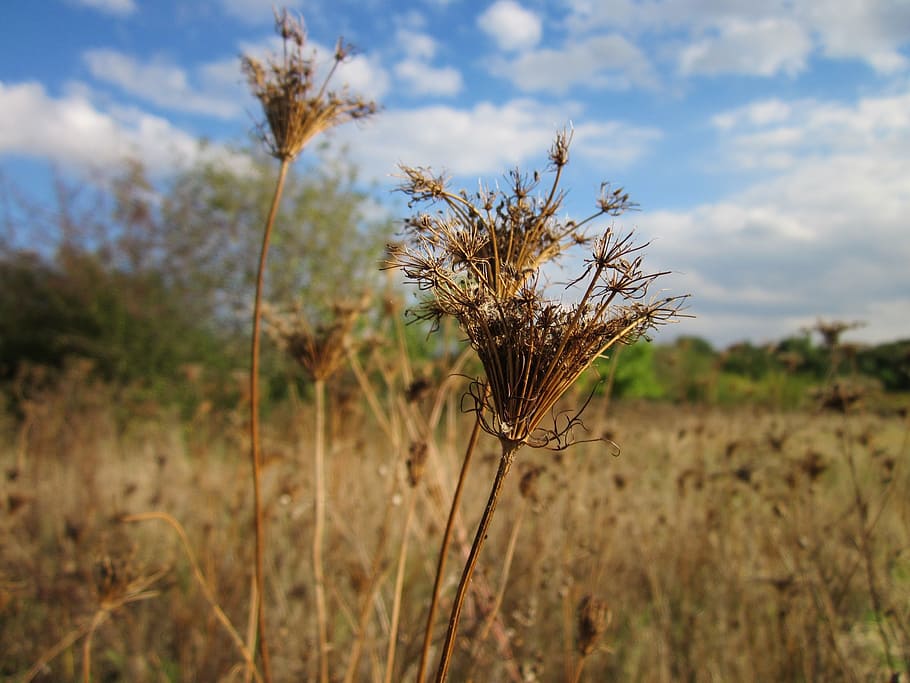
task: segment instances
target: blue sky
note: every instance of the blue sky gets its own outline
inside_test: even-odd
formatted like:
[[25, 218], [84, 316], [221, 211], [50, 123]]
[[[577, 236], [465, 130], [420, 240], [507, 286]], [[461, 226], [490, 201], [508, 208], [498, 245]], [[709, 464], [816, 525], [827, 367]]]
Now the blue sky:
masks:
[[[873, 342], [910, 338], [910, 0], [499, 0], [413, 0], [406, 2], [300, 0], [287, 6], [303, 15], [313, 47], [330, 50], [340, 34], [358, 48], [358, 55], [339, 72], [337, 81], [376, 99], [384, 110], [371, 122], [336, 129], [330, 144], [345, 148], [394, 214], [403, 211], [393, 177], [399, 162], [447, 170], [457, 187], [475, 188], [479, 178], [493, 182], [512, 166], [540, 168], [555, 131], [571, 124], [575, 134], [566, 213], [587, 216], [603, 179], [626, 188], [642, 208], [615, 221], [652, 242], [647, 257], [654, 268], [675, 271], [663, 281], [672, 293], [692, 292], [691, 319], [672, 329], [673, 334], [699, 334], [720, 345], [746, 339], [759, 343], [792, 334], [819, 318], [866, 322], [850, 338]], [[41, 3], [5, 2], [0, 10], [0, 174], [38, 197], [48, 193], [54, 170], [93, 179], [128, 156], [139, 156], [160, 179], [202, 154], [232, 158], [225, 145], [245, 142], [259, 111], [240, 78], [239, 54], [263, 55], [276, 47], [271, 0], [51, 0]]]

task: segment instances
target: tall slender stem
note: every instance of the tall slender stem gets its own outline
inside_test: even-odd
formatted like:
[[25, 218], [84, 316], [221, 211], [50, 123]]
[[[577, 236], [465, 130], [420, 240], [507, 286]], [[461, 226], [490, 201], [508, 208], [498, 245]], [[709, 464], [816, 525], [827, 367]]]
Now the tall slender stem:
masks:
[[481, 518], [456, 594], [450, 618], [447, 632], [436, 676], [436, 683], [442, 683], [446, 680], [462, 608], [469, 584], [500, 496], [504, 480], [510, 469], [520, 443], [502, 441], [501, 459], [484, 512]]
[[326, 501], [325, 486], [325, 380], [316, 378], [314, 385], [316, 417], [314, 459], [315, 463], [314, 480], [315, 493], [314, 500], [314, 525], [312, 553], [317, 617], [317, 631], [319, 651], [319, 683], [329, 683], [327, 619], [324, 570], [322, 553], [325, 533], [325, 505]]
[[393, 597], [393, 607], [389, 630], [384, 683], [392, 683], [395, 657], [398, 635], [403, 586], [411, 526], [418, 496], [416, 490], [411, 490], [404, 526], [402, 541], [400, 546]]
[[445, 568], [448, 550], [451, 543], [455, 519], [460, 502], [466, 476], [479, 436], [481, 424], [480, 414], [478, 413], [468, 444], [454, 494], [442, 540], [425, 631], [421, 657], [418, 670], [417, 683], [424, 683], [426, 666], [433, 634], [435, 616], [438, 605], [439, 595]]
[[271, 683], [272, 679], [264, 615], [264, 545], [263, 514], [261, 496], [261, 455], [259, 405], [260, 401], [259, 382], [261, 317], [264, 276], [269, 244], [283, 189], [290, 161], [286, 158], [281, 160], [275, 189], [265, 226], [257, 273], [256, 289], [254, 302], [250, 378], [250, 447], [254, 494], [255, 564], [256, 593], [251, 603], [251, 609], [256, 611], [258, 626], [258, 648], [262, 663], [262, 672], [265, 683]]

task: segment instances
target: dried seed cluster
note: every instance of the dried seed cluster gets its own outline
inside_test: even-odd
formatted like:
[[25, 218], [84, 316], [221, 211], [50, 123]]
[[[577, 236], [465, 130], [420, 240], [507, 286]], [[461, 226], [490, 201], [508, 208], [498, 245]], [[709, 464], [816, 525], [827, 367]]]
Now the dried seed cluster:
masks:
[[358, 318], [366, 307], [366, 298], [358, 302], [335, 302], [322, 320], [314, 325], [309, 323], [305, 314], [300, 310], [289, 312], [278, 312], [270, 309], [266, 311], [270, 333], [291, 358], [297, 362], [313, 380], [325, 380], [335, 373], [343, 363], [351, 346], [351, 334]]
[[[591, 223], [603, 215], [616, 216], [633, 207], [627, 194], [604, 185], [595, 213], [579, 222], [558, 217], [564, 194], [559, 188], [561, 174], [569, 159], [570, 134], [561, 132], [549, 153], [553, 183], [539, 196], [540, 173], [528, 177], [516, 170], [509, 173], [509, 191], [482, 189], [474, 194], [449, 192], [446, 179], [421, 168], [404, 167], [403, 192], [410, 197], [410, 205], [427, 203], [441, 206], [435, 213], [419, 212], [406, 222], [405, 240], [388, 248], [388, 266], [398, 268], [427, 295], [415, 312], [416, 317], [437, 323], [443, 315], [456, 317], [484, 366], [487, 381], [475, 383], [470, 392], [485, 430], [507, 444], [564, 447], [578, 416], [548, 430], [540, 427], [559, 399], [593, 361], [616, 343], [631, 343], [656, 326], [679, 316], [683, 296], [646, 300], [649, 285], [663, 273], [647, 273], [642, 269], [641, 246], [635, 245], [630, 235], [619, 236], [610, 228], [595, 237]], [[568, 285], [570, 304], [548, 299], [542, 282], [540, 267], [578, 245], [590, 249], [583, 274]]]
[[301, 22], [285, 11], [276, 15], [276, 31], [283, 39], [283, 54], [281, 59], [269, 59], [265, 64], [248, 55], [242, 57], [242, 68], [252, 91], [262, 105], [266, 120], [259, 128], [260, 136], [272, 155], [281, 160], [293, 160], [302, 150], [310, 139], [321, 132], [351, 120], [361, 119], [377, 112], [376, 103], [351, 94], [344, 88], [340, 91], [328, 91], [327, 87], [337, 67], [350, 56], [351, 48], [339, 39], [336, 47], [332, 66], [318, 88], [315, 81], [316, 73], [315, 55], [305, 55], [306, 33]]

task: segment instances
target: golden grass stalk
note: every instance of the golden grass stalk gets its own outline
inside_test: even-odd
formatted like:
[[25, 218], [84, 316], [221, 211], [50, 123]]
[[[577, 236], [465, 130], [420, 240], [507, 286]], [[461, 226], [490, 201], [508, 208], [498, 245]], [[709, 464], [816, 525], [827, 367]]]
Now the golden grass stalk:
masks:
[[301, 310], [285, 315], [274, 313], [269, 316], [273, 333], [287, 353], [304, 369], [314, 383], [315, 408], [314, 445], [314, 524], [312, 550], [317, 631], [319, 680], [326, 683], [330, 680], [328, 625], [325, 572], [323, 550], [325, 543], [326, 497], [326, 410], [325, 406], [326, 382], [340, 367], [350, 352], [350, 333], [366, 301], [365, 297], [359, 304], [334, 303], [325, 319], [315, 326], [310, 325]]
[[431, 595], [417, 675], [417, 683], [423, 683], [425, 679], [425, 672], [431, 646], [441, 586], [444, 575], [448, 552], [453, 535], [455, 519], [459, 508], [465, 481], [481, 430], [480, 416], [477, 415], [466, 449], [446, 523], [438, 557], [435, 577]]
[[218, 622], [222, 625], [239, 651], [247, 666], [257, 681], [263, 681], [262, 677], [255, 666], [253, 653], [247, 646], [219, 604], [195, 557], [186, 532], [178, 520], [168, 513], [162, 512], [147, 512], [126, 515], [121, 518], [122, 522], [129, 523], [157, 520], [168, 524], [177, 534], [192, 571], [194, 577]]
[[422, 442], [413, 443], [410, 449], [410, 457], [407, 462], [408, 476], [408, 482], [410, 493], [399, 552], [393, 596], [392, 616], [391, 616], [387, 649], [384, 683], [392, 683], [396, 649], [398, 638], [399, 621], [407, 554], [412, 523], [418, 497], [416, 489], [423, 475], [427, 454], [427, 444]]
[[253, 314], [250, 380], [250, 396], [251, 408], [250, 433], [254, 496], [255, 567], [256, 589], [251, 600], [251, 610], [257, 613], [259, 651], [263, 666], [263, 676], [268, 683], [272, 680], [264, 612], [264, 538], [260, 475], [261, 465], [259, 415], [259, 367], [261, 314], [264, 275], [270, 238], [289, 165], [315, 135], [342, 123], [372, 115], [377, 109], [375, 103], [350, 95], [344, 88], [340, 93], [328, 91], [327, 87], [336, 69], [350, 54], [350, 48], [339, 39], [332, 66], [318, 88], [315, 82], [315, 58], [304, 54], [306, 35], [302, 24], [285, 10], [280, 14], [276, 13], [276, 30], [283, 40], [283, 56], [263, 63], [249, 55], [242, 57], [242, 68], [252, 92], [262, 105], [266, 121], [259, 126], [260, 136], [270, 154], [280, 161], [275, 191], [266, 221], [259, 261]]
[[[633, 244], [631, 235], [619, 236], [609, 227], [595, 240], [588, 227], [597, 216], [616, 215], [632, 206], [621, 189], [608, 193], [606, 183], [594, 214], [578, 222], [557, 217], [564, 195], [557, 187], [568, 158], [570, 135], [560, 133], [548, 155], [555, 178], [548, 192], [538, 198], [531, 196], [541, 180], [537, 172], [530, 179], [516, 170], [510, 173], [510, 192], [482, 189], [473, 195], [449, 192], [445, 180], [424, 169], [404, 167], [405, 182], [401, 190], [411, 198], [411, 205], [427, 202], [443, 205], [444, 211], [417, 214], [407, 222], [406, 241], [389, 246], [388, 265], [402, 270], [406, 278], [428, 294], [415, 314], [437, 324], [443, 316], [454, 316], [480, 359], [487, 378], [474, 381], [468, 393], [482, 428], [501, 442], [500, 463], [457, 590], [436, 675], [437, 683], [446, 680], [464, 599], [514, 456], [524, 446], [564, 448], [572, 443], [572, 430], [580, 424], [581, 411], [561, 420], [553, 416], [551, 428], [542, 426], [560, 399], [588, 367], [617, 343], [630, 343], [680, 314], [682, 296], [646, 300], [649, 285], [663, 273], [644, 273], [640, 246]], [[541, 280], [540, 267], [577, 244], [591, 247], [584, 272], [566, 287], [576, 294], [572, 304], [549, 300]]]

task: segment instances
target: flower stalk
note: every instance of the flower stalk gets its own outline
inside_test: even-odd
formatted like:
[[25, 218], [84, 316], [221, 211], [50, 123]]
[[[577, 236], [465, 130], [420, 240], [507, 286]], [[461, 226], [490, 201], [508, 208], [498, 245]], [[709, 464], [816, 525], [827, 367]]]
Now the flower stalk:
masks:
[[260, 137], [269, 153], [280, 162], [275, 191], [266, 221], [258, 266], [252, 328], [250, 383], [250, 449], [253, 475], [255, 552], [254, 567], [256, 589], [251, 600], [251, 612], [255, 612], [258, 629], [258, 649], [262, 662], [263, 679], [268, 683], [272, 681], [264, 607], [264, 536], [261, 491], [261, 442], [259, 412], [260, 395], [258, 382], [260, 349], [260, 334], [265, 271], [269, 244], [289, 166], [313, 137], [337, 125], [370, 116], [377, 111], [376, 103], [351, 95], [345, 87], [339, 92], [329, 90], [328, 85], [338, 66], [350, 56], [351, 48], [338, 39], [332, 64], [322, 82], [317, 87], [315, 55], [305, 55], [306, 33], [302, 24], [285, 10], [275, 15], [276, 32], [283, 38], [282, 58], [273, 58], [264, 63], [249, 55], [242, 57], [241, 66], [253, 94], [260, 102], [266, 120], [257, 127]]
[[[425, 294], [414, 315], [437, 326], [443, 317], [454, 317], [482, 362], [485, 377], [472, 382], [467, 397], [482, 429], [499, 440], [502, 450], [500, 464], [459, 584], [436, 677], [437, 683], [446, 680], [463, 602], [505, 480], [517, 452], [525, 445], [563, 449], [574, 443], [572, 430], [581, 425], [581, 410], [567, 417], [555, 414], [557, 403], [591, 364], [616, 344], [632, 343], [652, 329], [679, 316], [684, 297], [648, 298], [648, 288], [663, 272], [646, 273], [642, 268], [641, 246], [634, 244], [631, 234], [620, 236], [610, 227], [596, 235], [591, 228], [596, 217], [618, 215], [634, 207], [627, 193], [604, 184], [594, 213], [580, 221], [558, 218], [565, 193], [558, 186], [569, 157], [570, 133], [559, 133], [549, 153], [552, 184], [540, 193], [541, 174], [525, 175], [516, 169], [508, 174], [509, 190], [449, 191], [446, 179], [421, 168], [403, 167], [404, 182], [400, 190], [410, 197], [409, 206], [430, 203], [441, 210], [418, 212], [406, 221], [405, 240], [388, 247], [388, 267], [397, 268]], [[582, 274], [566, 286], [568, 303], [550, 298], [541, 268], [576, 246], [590, 249]], [[550, 415], [553, 426], [543, 426]]]

